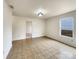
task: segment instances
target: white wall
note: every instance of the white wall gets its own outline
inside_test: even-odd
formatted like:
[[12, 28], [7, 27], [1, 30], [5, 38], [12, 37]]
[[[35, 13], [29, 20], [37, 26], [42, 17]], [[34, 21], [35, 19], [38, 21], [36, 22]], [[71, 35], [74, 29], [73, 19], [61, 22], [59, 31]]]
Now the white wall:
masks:
[[75, 24], [76, 18], [75, 14], [76, 16], [75, 11], [73, 11], [71, 12], [57, 16], [49, 18], [48, 20], [47, 18], [46, 25], [46, 36], [51, 37], [49, 38], [53, 38], [57, 40], [65, 43], [75, 47], [76, 45], [74, 44], [76, 44], [75, 40], [76, 42], [75, 36], [75, 32], [76, 30], [75, 29], [76, 25], [74, 24], [74, 38], [69, 37], [65, 36], [61, 36], [60, 33], [60, 17], [62, 16], [63, 17], [67, 17], [72, 16], [74, 18], [74, 22]]
[[32, 36], [33, 38], [36, 37], [44, 36], [45, 32], [45, 20], [41, 19], [30, 18], [26, 17], [20, 17], [16, 16], [14, 17], [13, 30], [13, 40], [25, 39], [26, 37], [26, 21], [32, 21]]
[[3, 55], [4, 59], [6, 59], [7, 56], [12, 46], [12, 19], [13, 19], [12, 15], [11, 10], [8, 6], [4, 0], [3, 12], [4, 10], [3, 17], [4, 17], [3, 20], [4, 18], [3, 23], [4, 21], [3, 26]]

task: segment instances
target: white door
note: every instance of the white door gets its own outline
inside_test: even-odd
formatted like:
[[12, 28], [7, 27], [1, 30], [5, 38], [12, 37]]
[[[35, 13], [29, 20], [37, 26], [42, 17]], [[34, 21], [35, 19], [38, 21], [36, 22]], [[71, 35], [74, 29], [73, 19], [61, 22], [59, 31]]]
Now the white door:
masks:
[[27, 21], [26, 24], [26, 38], [32, 38], [32, 22], [31, 21]]

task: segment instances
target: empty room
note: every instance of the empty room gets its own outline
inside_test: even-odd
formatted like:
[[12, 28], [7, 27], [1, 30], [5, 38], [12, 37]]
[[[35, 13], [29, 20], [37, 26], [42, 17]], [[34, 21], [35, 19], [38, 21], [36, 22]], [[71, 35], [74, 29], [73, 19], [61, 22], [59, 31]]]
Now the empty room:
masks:
[[3, 3], [3, 18], [4, 16], [3, 23], [4, 21], [3, 26], [3, 57], [5, 59], [76, 59], [76, 0], [4, 0]]

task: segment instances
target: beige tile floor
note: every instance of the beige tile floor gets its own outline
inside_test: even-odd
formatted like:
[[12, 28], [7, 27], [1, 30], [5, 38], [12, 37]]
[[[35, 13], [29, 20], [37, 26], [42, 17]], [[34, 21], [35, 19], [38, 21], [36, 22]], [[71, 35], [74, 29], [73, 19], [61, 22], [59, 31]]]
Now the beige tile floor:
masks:
[[38, 38], [23, 40], [15, 41], [13, 42], [13, 46], [11, 51], [8, 56], [7, 59], [77, 59], [75, 58], [76, 54], [75, 56], [76, 51], [75, 50], [77, 49], [68, 46], [59, 42], [52, 40], [48, 38], [42, 37], [43, 38]]

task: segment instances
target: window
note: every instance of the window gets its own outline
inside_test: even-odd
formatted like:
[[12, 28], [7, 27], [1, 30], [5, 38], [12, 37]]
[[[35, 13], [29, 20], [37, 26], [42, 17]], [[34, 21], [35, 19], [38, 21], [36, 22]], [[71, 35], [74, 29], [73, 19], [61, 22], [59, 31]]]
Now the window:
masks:
[[72, 37], [73, 37], [73, 17], [68, 17], [64, 18], [61, 18], [61, 35]]

